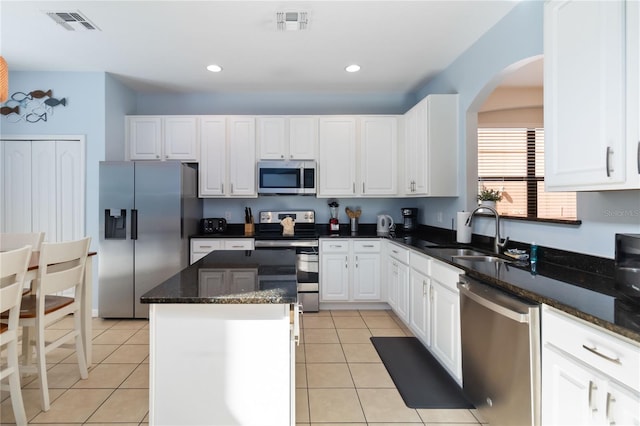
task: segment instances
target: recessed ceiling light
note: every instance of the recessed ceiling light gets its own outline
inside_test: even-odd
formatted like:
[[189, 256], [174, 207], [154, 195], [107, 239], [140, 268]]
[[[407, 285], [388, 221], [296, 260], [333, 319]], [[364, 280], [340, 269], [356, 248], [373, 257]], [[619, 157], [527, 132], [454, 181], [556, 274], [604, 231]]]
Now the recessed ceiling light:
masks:
[[360, 70], [360, 66], [356, 64], [353, 64], [346, 67], [345, 70], [350, 73], [358, 72]]
[[211, 71], [212, 72], [220, 72], [222, 71], [222, 67], [218, 65], [214, 64], [207, 66], [207, 70]]

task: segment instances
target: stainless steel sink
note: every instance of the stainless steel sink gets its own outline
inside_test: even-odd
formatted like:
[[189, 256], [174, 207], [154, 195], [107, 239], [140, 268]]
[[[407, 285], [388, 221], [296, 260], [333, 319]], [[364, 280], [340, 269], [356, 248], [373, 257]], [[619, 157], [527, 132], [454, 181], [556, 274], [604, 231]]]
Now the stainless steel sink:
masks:
[[450, 257], [469, 256], [486, 256], [486, 254], [482, 252], [471, 249], [461, 248], [436, 248], [435, 251], [442, 256], [445, 257], [452, 256]]
[[501, 263], [511, 263], [509, 260], [494, 256], [490, 255], [482, 254], [477, 255], [465, 255], [451, 256], [456, 260], [463, 260], [475, 262], [480, 262]]

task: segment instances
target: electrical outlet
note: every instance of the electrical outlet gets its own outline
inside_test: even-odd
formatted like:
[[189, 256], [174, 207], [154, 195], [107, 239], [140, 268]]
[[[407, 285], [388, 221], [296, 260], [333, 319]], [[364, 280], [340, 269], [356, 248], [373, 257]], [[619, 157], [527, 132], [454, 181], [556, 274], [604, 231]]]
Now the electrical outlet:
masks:
[[442, 212], [438, 212], [437, 215], [437, 222], [442, 223], [443, 219], [443, 214]]
[[228, 221], [230, 221], [231, 217], [231, 213], [230, 211], [226, 211], [225, 214], [225, 219]]

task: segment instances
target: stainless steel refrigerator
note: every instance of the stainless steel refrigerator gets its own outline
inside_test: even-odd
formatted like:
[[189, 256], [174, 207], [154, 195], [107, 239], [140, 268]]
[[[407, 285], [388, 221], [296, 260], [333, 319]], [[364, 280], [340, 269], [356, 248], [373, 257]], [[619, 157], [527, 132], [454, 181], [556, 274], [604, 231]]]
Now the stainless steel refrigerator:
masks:
[[101, 162], [99, 171], [100, 187], [99, 198], [100, 220], [99, 275], [99, 316], [103, 318], [148, 318], [148, 305], [140, 304], [139, 297], [188, 265], [189, 249], [189, 235], [197, 233], [203, 205], [197, 195], [197, 170], [183, 163], [171, 161], [145, 162], [118, 162]]

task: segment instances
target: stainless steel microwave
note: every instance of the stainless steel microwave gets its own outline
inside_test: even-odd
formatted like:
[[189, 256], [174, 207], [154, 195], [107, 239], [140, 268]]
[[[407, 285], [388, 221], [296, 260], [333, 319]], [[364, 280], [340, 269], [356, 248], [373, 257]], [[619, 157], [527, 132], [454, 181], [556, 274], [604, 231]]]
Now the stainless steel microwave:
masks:
[[315, 161], [290, 161], [268, 160], [258, 162], [257, 168], [258, 176], [258, 193], [268, 195], [282, 194], [303, 195], [312, 195], [316, 194], [316, 183], [317, 177]]

